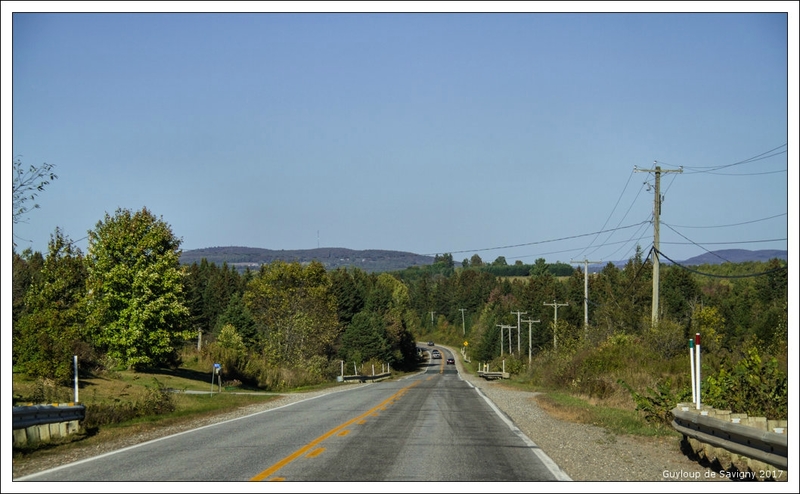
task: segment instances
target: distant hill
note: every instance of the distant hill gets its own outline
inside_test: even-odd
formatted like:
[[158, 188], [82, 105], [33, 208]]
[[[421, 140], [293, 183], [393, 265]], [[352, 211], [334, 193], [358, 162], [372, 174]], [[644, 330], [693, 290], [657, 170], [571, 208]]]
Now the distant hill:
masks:
[[203, 258], [219, 266], [225, 263], [242, 271], [248, 266], [251, 270], [258, 270], [261, 264], [268, 264], [277, 260], [288, 262], [309, 263], [314, 260], [322, 263], [326, 269], [331, 270], [341, 267], [357, 267], [366, 273], [402, 270], [412, 266], [432, 265], [435, 258], [407, 252], [386, 250], [354, 250], [343, 248], [322, 248], [302, 250], [274, 250], [248, 247], [228, 246], [197, 249], [184, 251], [180, 258], [180, 263], [190, 265], [196, 262], [199, 264]]
[[[706, 264], [713, 265], [722, 264], [726, 262], [730, 262], [736, 264], [746, 262], [766, 262], [774, 258], [788, 261], [788, 251], [784, 250], [759, 250], [755, 251], [740, 249], [724, 249], [710, 252], [684, 260], [674, 261], [682, 266], [698, 266]], [[589, 266], [589, 273], [597, 272], [603, 269], [604, 264], [598, 264], [593, 266]], [[622, 261], [612, 262], [615, 266], [622, 268], [626, 265], [628, 261]], [[668, 260], [663, 258], [663, 255], [661, 259], [663, 265], [668, 265], [673, 264]]]
[[[432, 265], [435, 258], [407, 252], [387, 250], [354, 250], [343, 248], [322, 248], [302, 250], [275, 250], [248, 247], [228, 246], [197, 249], [184, 251], [180, 258], [180, 263], [189, 265], [200, 262], [203, 258], [219, 266], [225, 263], [242, 271], [248, 266], [252, 270], [258, 270], [261, 264], [268, 264], [276, 260], [291, 262], [308, 263], [314, 260], [321, 262], [328, 270], [344, 267], [357, 267], [366, 272], [375, 272], [398, 271], [414, 266]], [[721, 264], [725, 262], [739, 263], [751, 261], [765, 262], [775, 257], [788, 262], [788, 250], [762, 250], [754, 251], [738, 249], [729, 249], [707, 253], [677, 262], [684, 266], [697, 266], [705, 264]], [[589, 265], [589, 272], [598, 272], [608, 263]], [[627, 260], [612, 263], [621, 268], [625, 266]], [[668, 265], [669, 261], [662, 258], [663, 264]]]
[[751, 261], [756, 262], [766, 262], [775, 257], [788, 262], [788, 251], [784, 250], [762, 250], [754, 251], [738, 249], [728, 249], [715, 251], [697, 256], [677, 263], [686, 266], [696, 266], [706, 264], [716, 265], [726, 262], [739, 263]]

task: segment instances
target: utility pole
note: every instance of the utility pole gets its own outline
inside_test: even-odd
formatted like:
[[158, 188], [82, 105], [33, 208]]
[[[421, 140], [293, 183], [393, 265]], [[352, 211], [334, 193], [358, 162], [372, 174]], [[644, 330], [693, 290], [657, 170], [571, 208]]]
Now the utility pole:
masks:
[[654, 235], [653, 252], [653, 286], [652, 309], [652, 321], [653, 325], [657, 325], [659, 318], [658, 312], [659, 302], [659, 279], [660, 263], [659, 259], [660, 239], [660, 227], [659, 223], [660, 219], [661, 205], [663, 201], [660, 191], [660, 179], [662, 173], [682, 173], [682, 166], [677, 170], [662, 170], [660, 166], [655, 166], [655, 169], [639, 169], [635, 166], [634, 171], [639, 172], [650, 172], [655, 174], [655, 188], [653, 214], [653, 231]]
[[527, 322], [529, 325], [529, 349], [528, 347], [529, 353], [529, 367], [532, 361], [532, 335], [531, 324], [535, 322], [535, 323], [539, 323], [542, 321], [538, 320], [522, 320], [522, 322]]
[[462, 311], [461, 312], [462, 318], [462, 330], [465, 337], [465, 328], [464, 311], [467, 309], [462, 309], [464, 308], [458, 310]]
[[552, 306], [554, 307], [554, 331], [553, 329], [554, 335], [554, 350], [558, 349], [557, 348], [557, 340], [556, 336], [557, 328], [557, 311], [559, 306], [567, 306], [569, 303], [558, 304], [554, 298], [553, 304], [543, 303], [543, 305]]
[[584, 317], [585, 337], [588, 341], [588, 263], [599, 263], [603, 261], [589, 261], [585, 258], [584, 261], [569, 261], [574, 264], [581, 262], [584, 264], [584, 275], [585, 280], [584, 301]]
[[498, 325], [501, 329], [500, 337], [501, 349], [501, 358], [503, 354], [503, 327], [504, 329], [505, 325], [498, 324], [497, 327]]
[[518, 319], [517, 329], [518, 331], [518, 354], [522, 355], [521, 354], [521, 346], [520, 340], [521, 342], [520, 333], [520, 315], [523, 314], [527, 314], [527, 312], [522, 312], [516, 311], [518, 312], [511, 312], [512, 315], [517, 313]]
[[435, 311], [430, 311], [431, 317], [431, 322], [432, 328], [434, 325], [434, 317]]

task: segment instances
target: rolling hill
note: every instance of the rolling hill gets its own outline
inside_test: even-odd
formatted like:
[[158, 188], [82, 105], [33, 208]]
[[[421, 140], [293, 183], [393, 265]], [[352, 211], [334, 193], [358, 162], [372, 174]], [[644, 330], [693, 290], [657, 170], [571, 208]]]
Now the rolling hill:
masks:
[[[182, 264], [200, 263], [203, 258], [218, 265], [225, 263], [241, 271], [248, 267], [252, 270], [258, 270], [261, 264], [267, 264], [276, 261], [307, 263], [315, 260], [320, 262], [328, 269], [357, 267], [366, 272], [375, 272], [398, 271], [414, 266], [432, 265], [435, 258], [407, 252], [387, 250], [354, 250], [343, 248], [323, 248], [300, 250], [275, 250], [249, 247], [227, 246], [187, 250], [182, 253], [180, 260]], [[788, 260], [788, 252], [784, 250], [762, 250], [754, 251], [739, 249], [729, 249], [707, 253], [677, 262], [684, 266], [697, 266], [705, 264], [720, 264], [724, 262], [740, 263], [750, 261], [765, 262], [773, 258]], [[602, 269], [603, 263], [589, 267], [589, 273]], [[620, 261], [613, 263], [622, 268], [628, 261]], [[663, 264], [670, 264], [668, 260], [662, 258]]]
[[213, 247], [183, 251], [180, 260], [181, 264], [199, 263], [203, 258], [218, 265], [225, 263], [243, 271], [247, 266], [252, 270], [258, 270], [261, 264], [268, 264], [274, 261], [308, 263], [315, 260], [320, 262], [329, 270], [344, 267], [356, 267], [366, 272], [380, 272], [402, 270], [412, 266], [432, 265], [435, 258], [407, 252], [386, 250], [354, 250], [343, 248], [322, 248], [302, 250], [275, 250], [247, 247], [230, 246], [226, 247]]

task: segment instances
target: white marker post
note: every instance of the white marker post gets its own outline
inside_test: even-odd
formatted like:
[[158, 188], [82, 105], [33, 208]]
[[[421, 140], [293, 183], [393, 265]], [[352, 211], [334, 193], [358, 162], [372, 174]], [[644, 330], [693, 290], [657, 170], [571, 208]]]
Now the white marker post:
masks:
[[79, 394], [78, 387], [79, 389], [78, 366], [78, 359], [77, 355], [74, 355], [74, 401], [76, 404], [79, 403]]
[[696, 333], [695, 338], [696, 353], [695, 351], [696, 362], [696, 409], [699, 410], [701, 409], [701, 377], [700, 354], [700, 333]]
[[690, 359], [691, 379], [692, 403], [697, 403], [696, 394], [696, 384], [695, 367], [694, 344], [694, 339], [690, 337], [689, 342], [689, 355]]

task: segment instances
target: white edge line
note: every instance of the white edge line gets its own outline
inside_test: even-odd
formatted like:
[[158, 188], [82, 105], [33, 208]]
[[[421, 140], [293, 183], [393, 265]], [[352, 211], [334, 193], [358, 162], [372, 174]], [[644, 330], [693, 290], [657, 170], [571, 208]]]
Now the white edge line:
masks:
[[[331, 393], [324, 393], [319, 395], [265, 410], [215, 423], [172, 434], [140, 443], [102, 454], [63, 465], [39, 472], [14, 479], [15, 482], [29, 480], [38, 476], [92, 461], [119, 453], [130, 450], [181, 435], [191, 433], [200, 430], [247, 418], [264, 413], [270, 412], [322, 397]], [[357, 386], [349, 389], [343, 389], [340, 391], [346, 391], [360, 388]]]
[[539, 458], [542, 462], [559, 481], [573, 481], [568, 475], [523, 432], [499, 410], [495, 404], [478, 388], [473, 386], [473, 387], [503, 421], [508, 425], [512, 432], [522, 439], [532, 450]]

